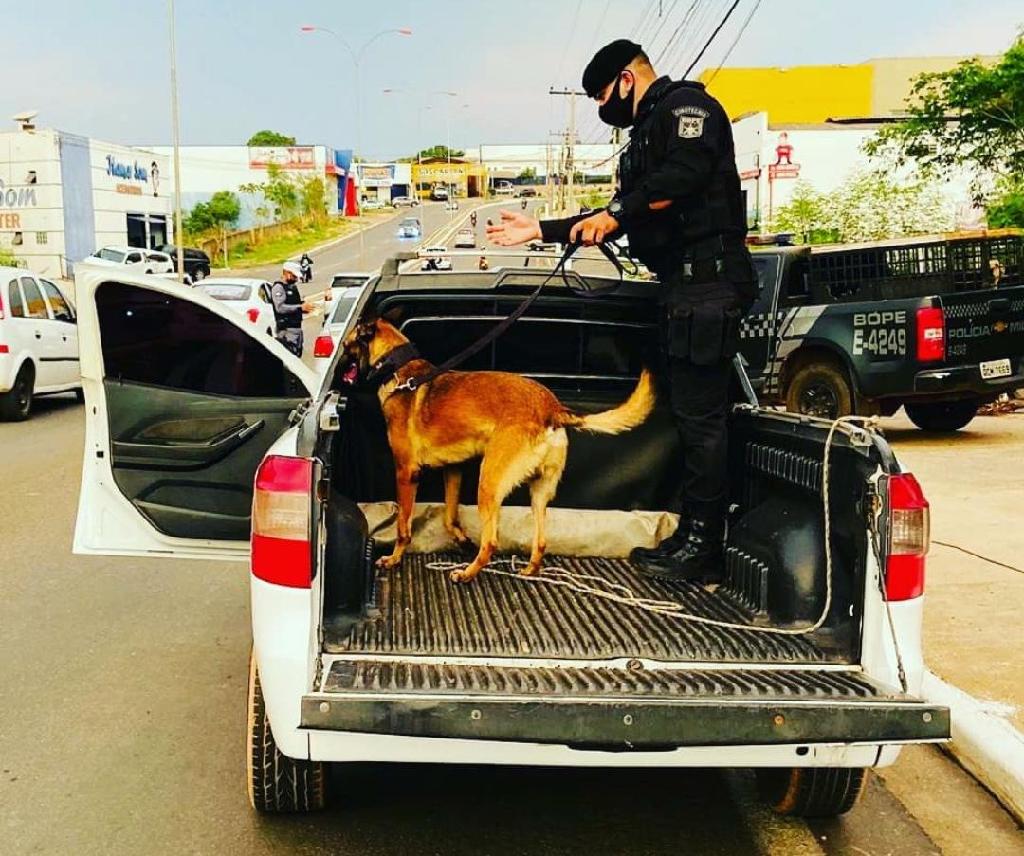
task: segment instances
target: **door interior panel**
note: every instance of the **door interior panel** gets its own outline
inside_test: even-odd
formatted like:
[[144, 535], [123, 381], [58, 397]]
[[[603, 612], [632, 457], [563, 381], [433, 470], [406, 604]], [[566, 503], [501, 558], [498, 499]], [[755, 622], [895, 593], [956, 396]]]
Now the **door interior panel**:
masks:
[[270, 446], [288, 426], [289, 415], [300, 402], [300, 398], [230, 398], [109, 380], [105, 384], [111, 444], [111, 460], [114, 479], [119, 489], [160, 532], [176, 537], [248, 540], [252, 486], [257, 467]]

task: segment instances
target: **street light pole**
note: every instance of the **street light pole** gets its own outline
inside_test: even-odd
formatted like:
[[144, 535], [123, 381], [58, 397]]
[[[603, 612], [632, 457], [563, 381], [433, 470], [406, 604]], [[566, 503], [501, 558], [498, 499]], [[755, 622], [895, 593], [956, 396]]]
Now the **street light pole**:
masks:
[[[360, 46], [359, 51], [354, 51], [349, 42], [332, 29], [315, 25], [302, 25], [300, 31], [304, 33], [322, 32], [332, 36], [346, 48], [354, 65], [355, 77], [356, 127], [356, 146], [358, 151], [362, 152], [362, 116], [361, 63], [366, 50], [374, 42], [385, 35], [393, 33], [405, 36], [412, 36], [412, 29], [407, 27], [385, 29], [376, 33]], [[365, 245], [363, 233], [364, 229], [360, 228], [358, 233], [359, 245], [359, 264], [362, 268], [365, 263]], [[353, 155], [353, 165], [358, 176], [358, 168], [355, 161], [356, 155]]]
[[180, 130], [176, 62], [175, 29], [175, 15], [174, 0], [168, 0], [171, 93], [172, 137], [174, 171], [175, 217], [175, 235], [177, 278], [179, 283], [184, 283], [184, 272], [183, 231], [181, 199], [180, 140]]

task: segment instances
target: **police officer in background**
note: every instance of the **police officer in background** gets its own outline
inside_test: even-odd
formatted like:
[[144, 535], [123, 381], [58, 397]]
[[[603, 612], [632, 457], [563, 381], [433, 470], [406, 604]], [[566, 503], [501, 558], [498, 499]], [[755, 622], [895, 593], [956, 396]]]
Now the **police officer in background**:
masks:
[[597, 101], [599, 117], [610, 126], [632, 128], [629, 144], [620, 160], [620, 187], [606, 209], [559, 220], [539, 221], [520, 212], [501, 212], [502, 222], [487, 232], [498, 245], [511, 246], [534, 240], [596, 244], [626, 232], [631, 255], [643, 262], [662, 283], [663, 348], [672, 407], [684, 452], [681, 517], [677, 532], [653, 548], [635, 548], [629, 557], [642, 573], [666, 579], [711, 581], [722, 577], [727, 492], [727, 418], [732, 359], [737, 350], [740, 320], [756, 297], [756, 276], [745, 243], [746, 219], [734, 154], [731, 124], [721, 105], [699, 83], [658, 77], [640, 45], [622, 38], [600, 49], [583, 72], [583, 89]]
[[276, 321], [276, 338], [297, 356], [301, 357], [303, 352], [303, 338], [302, 323], [304, 315], [312, 311], [313, 306], [303, 300], [298, 288], [298, 282], [302, 273], [300, 264], [288, 260], [283, 266], [281, 280], [275, 281], [271, 290], [271, 300]]

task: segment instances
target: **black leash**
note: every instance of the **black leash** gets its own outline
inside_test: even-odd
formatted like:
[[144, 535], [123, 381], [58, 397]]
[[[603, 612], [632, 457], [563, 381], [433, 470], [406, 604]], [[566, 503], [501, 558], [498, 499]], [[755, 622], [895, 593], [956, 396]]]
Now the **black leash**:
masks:
[[[576, 292], [566, 274], [565, 265], [582, 245], [578, 243], [569, 243], [555, 267], [530, 295], [505, 318], [474, 343], [426, 373], [409, 378], [397, 386], [394, 391], [413, 391], [455, 368], [476, 354], [503, 334], [527, 311], [554, 276], [560, 274], [566, 287]], [[618, 270], [620, 283], [624, 275], [624, 268], [614, 252], [605, 243], [599, 243], [598, 247], [605, 256]], [[599, 292], [583, 289], [581, 293], [589, 295], [614, 289], [604, 289]]]

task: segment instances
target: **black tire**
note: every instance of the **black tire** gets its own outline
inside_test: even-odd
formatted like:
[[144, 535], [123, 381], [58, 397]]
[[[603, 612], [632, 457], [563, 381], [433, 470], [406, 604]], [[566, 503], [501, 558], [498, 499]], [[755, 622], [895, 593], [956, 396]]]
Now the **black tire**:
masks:
[[827, 419], [835, 419], [842, 416], [850, 415], [853, 411], [853, 394], [845, 372], [833, 363], [825, 362], [811, 362], [797, 369], [786, 390], [786, 410]]
[[253, 808], [264, 813], [310, 812], [322, 809], [326, 801], [326, 771], [324, 763], [288, 758], [277, 749], [266, 712], [254, 656], [250, 654], [248, 705], [247, 781], [249, 801]]
[[0, 420], [7, 421], [25, 421], [29, 416], [32, 408], [34, 385], [34, 369], [31, 364], [26, 363], [20, 369], [10, 390], [0, 395]]
[[197, 267], [193, 274], [193, 282], [197, 283], [204, 279], [205, 277], [209, 276], [209, 271], [205, 270], [201, 267]]
[[846, 813], [854, 806], [864, 787], [867, 771], [863, 768], [800, 768], [758, 769], [756, 773], [761, 798], [771, 806], [774, 811], [782, 815], [810, 818], [832, 818]]
[[908, 417], [921, 430], [945, 433], [952, 433], [964, 427], [971, 422], [977, 412], [979, 405], [974, 401], [956, 401], [952, 402], [916, 403], [906, 403], [904, 407]]

